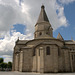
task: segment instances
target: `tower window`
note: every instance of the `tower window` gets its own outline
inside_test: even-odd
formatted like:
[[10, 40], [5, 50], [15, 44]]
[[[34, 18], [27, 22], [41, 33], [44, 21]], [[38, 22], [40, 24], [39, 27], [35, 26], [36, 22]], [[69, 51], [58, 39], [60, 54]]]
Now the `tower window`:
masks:
[[42, 35], [41, 31], [39, 34], [40, 35]]
[[46, 55], [50, 55], [50, 47], [48, 47], [50, 46], [46, 47]]

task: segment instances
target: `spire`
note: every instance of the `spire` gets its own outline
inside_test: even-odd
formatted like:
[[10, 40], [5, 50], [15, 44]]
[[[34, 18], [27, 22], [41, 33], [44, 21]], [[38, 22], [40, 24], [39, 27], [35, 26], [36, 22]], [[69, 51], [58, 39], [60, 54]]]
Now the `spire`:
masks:
[[64, 40], [60, 33], [58, 33], [57, 39]]
[[42, 5], [41, 8], [41, 10], [37, 23], [44, 22], [44, 21], [49, 22], [48, 18], [46, 14], [44, 5]]

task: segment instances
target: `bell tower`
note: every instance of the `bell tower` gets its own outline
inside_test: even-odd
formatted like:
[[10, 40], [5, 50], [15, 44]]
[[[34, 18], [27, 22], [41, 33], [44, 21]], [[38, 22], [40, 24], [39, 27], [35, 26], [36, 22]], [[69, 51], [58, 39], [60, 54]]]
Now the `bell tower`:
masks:
[[53, 37], [53, 28], [52, 28], [50, 23], [46, 14], [44, 5], [41, 6], [41, 11], [37, 22], [35, 26], [34, 38], [37, 38], [42, 36], [46, 37], [44, 36], [47, 35], [51, 37]]

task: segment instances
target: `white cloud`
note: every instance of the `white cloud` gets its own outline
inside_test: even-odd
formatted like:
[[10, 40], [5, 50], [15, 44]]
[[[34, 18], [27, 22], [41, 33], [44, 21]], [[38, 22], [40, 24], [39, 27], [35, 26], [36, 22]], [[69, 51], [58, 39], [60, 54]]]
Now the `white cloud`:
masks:
[[31, 39], [32, 38], [31, 34], [24, 35], [19, 32], [12, 32], [12, 37], [9, 33], [9, 35], [5, 35], [4, 39], [0, 40], [0, 56], [2, 53], [2, 55], [6, 54], [7, 55], [11, 55], [13, 50], [13, 48], [15, 44], [15, 42], [18, 38], [19, 36], [19, 39], [24, 40]]
[[[5, 59], [3, 60], [7, 62], [8, 61], [9, 61], [10, 58], [12, 60], [13, 49], [15, 45], [15, 42], [18, 38], [19, 36], [19, 39], [24, 40], [28, 40], [32, 38], [32, 35], [30, 34], [24, 35], [19, 32], [16, 32], [12, 31], [12, 37], [10, 34], [6, 35], [5, 35], [4, 39], [0, 40], [0, 56], [1, 56]], [[10, 57], [7, 57], [8, 56]]]
[[57, 3], [56, 8], [58, 12], [57, 17], [58, 15], [59, 22], [59, 26], [65, 26], [69, 25], [67, 20], [64, 14], [64, 7], [63, 6], [59, 6]]
[[[3, 34], [6, 34], [13, 27], [14, 24], [18, 23], [18, 24], [20, 23], [20, 24], [25, 24], [25, 25], [28, 25], [28, 20], [29, 20], [29, 14], [27, 14], [29, 9], [28, 9], [27, 5], [25, 5], [22, 7], [22, 6], [19, 6], [19, 4], [16, 1], [18, 1], [18, 0], [15, 1], [15, 0], [8, 0], [6, 1], [6, 0], [3, 0], [0, 2], [0, 36], [3, 36]], [[23, 7], [25, 7], [26, 8], [25, 11], [24, 11], [24, 8]], [[24, 11], [24, 12], [23, 11]], [[25, 12], [25, 13], [24, 13]], [[2, 32], [3, 32], [3, 33]]]
[[75, 0], [57, 0], [63, 4], [68, 4], [74, 2]]
[[5, 57], [4, 62], [12, 62], [12, 57]]
[[[11, 27], [12, 29], [13, 25], [13, 24], [20, 23], [21, 24], [25, 24], [30, 31], [31, 32], [33, 33], [34, 31], [34, 25], [35, 25], [39, 15], [40, 11], [40, 10], [42, 3], [45, 5], [47, 14], [48, 14], [48, 19], [49, 17], [50, 23], [51, 23], [53, 28], [54, 28], [54, 30], [61, 26], [63, 26], [67, 25], [67, 21], [65, 16], [64, 15], [64, 8], [62, 5], [62, 7], [58, 4], [56, 0], [52, 0], [48, 1], [44, 0], [45, 1], [41, 0], [42, 1], [36, 0], [38, 1], [34, 0], [30, 2], [28, 1], [30, 0], [23, 0], [20, 7], [19, 2], [19, 0], [6, 0], [8, 1], [4, 0], [1, 0], [0, 3], [0, 11], [1, 9], [0, 14], [0, 31], [5, 32], [9, 31]], [[56, 10], [61, 11], [58, 13], [62, 12], [63, 12], [63, 13], [59, 14], [61, 15], [57, 15]], [[56, 6], [60, 7], [57, 9]], [[57, 17], [59, 16], [60, 18]]]
[[8, 61], [12, 62], [12, 56], [6, 55], [4, 55], [0, 56], [4, 58], [4, 62], [10, 62]]

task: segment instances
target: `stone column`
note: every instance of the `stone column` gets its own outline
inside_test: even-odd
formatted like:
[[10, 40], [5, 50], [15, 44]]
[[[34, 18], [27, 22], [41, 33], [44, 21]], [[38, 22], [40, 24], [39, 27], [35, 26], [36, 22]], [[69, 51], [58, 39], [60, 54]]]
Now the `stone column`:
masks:
[[43, 47], [40, 47], [40, 73], [44, 73], [44, 52]]
[[70, 57], [71, 69], [72, 73], [73, 71], [73, 64], [72, 57], [72, 53], [70, 51]]
[[20, 56], [19, 61], [20, 59], [19, 64], [19, 71], [22, 72], [23, 70], [23, 50], [22, 52], [21, 50], [20, 54], [19, 58]]
[[39, 49], [36, 49], [36, 68], [37, 72], [40, 72], [40, 54], [39, 56], [40, 52], [39, 54]]
[[65, 70], [66, 72], [70, 72], [70, 57], [69, 50], [67, 49], [64, 50], [64, 54], [65, 66]]
[[54, 72], [58, 72], [58, 48], [54, 48], [53, 52], [54, 51], [53, 57], [54, 59], [53, 58], [54, 64], [53, 63], [54, 71]]
[[15, 53], [13, 51], [13, 60], [12, 67], [12, 71], [15, 71]]
[[16, 54], [15, 57], [15, 71], [18, 71], [18, 61], [19, 63], [18, 58], [18, 54]]
[[38, 49], [36, 49], [36, 70], [38, 73]]

